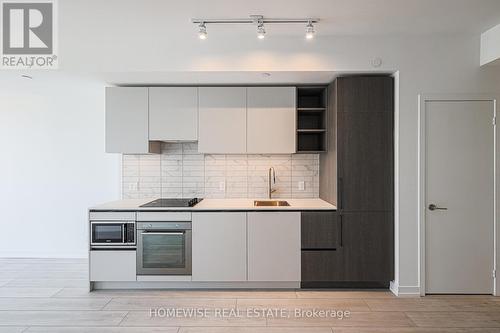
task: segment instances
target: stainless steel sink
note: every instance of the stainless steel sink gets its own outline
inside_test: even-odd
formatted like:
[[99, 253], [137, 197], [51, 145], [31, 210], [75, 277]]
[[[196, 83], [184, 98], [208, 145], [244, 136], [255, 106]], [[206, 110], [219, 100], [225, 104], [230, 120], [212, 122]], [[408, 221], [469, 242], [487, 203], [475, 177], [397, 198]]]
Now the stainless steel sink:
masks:
[[254, 202], [254, 206], [290, 206], [288, 202], [287, 201], [269, 200], [255, 200]]

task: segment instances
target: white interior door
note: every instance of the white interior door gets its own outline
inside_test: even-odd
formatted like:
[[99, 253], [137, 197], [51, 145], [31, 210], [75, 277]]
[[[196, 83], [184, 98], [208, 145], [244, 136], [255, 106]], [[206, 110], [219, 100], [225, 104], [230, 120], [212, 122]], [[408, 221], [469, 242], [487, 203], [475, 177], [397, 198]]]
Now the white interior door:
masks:
[[492, 121], [494, 114], [494, 105], [492, 101], [426, 101], [425, 108], [426, 134], [426, 151], [425, 250], [425, 285], [426, 293], [492, 294], [493, 290], [494, 232], [494, 127]]

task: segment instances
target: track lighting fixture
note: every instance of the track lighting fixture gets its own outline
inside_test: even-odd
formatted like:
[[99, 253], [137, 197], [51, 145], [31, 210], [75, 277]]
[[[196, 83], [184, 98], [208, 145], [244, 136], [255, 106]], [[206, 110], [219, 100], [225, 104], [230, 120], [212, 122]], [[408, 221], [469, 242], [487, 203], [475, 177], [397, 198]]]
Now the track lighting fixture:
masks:
[[257, 26], [257, 37], [260, 39], [264, 39], [266, 35], [265, 24], [295, 24], [297, 23], [306, 24], [306, 38], [311, 39], [314, 37], [315, 31], [313, 24], [319, 22], [319, 19], [315, 18], [296, 18], [292, 19], [288, 18], [265, 18], [261, 15], [250, 15], [249, 18], [221, 19], [210, 19], [206, 18], [200, 19], [191, 19], [192, 23], [198, 24], [199, 30], [198, 34], [200, 39], [206, 39], [207, 35], [206, 24], [252, 24]]
[[257, 28], [257, 35], [258, 39], [264, 39], [265, 37], [266, 32], [264, 26], [263, 22], [261, 21], [259, 21]]
[[306, 39], [313, 39], [314, 37], [315, 32], [314, 27], [311, 21], [310, 20], [306, 26]]
[[200, 22], [199, 26], [199, 30], [198, 34], [199, 38], [203, 40], [207, 39], [207, 35], [206, 26], [204, 22]]

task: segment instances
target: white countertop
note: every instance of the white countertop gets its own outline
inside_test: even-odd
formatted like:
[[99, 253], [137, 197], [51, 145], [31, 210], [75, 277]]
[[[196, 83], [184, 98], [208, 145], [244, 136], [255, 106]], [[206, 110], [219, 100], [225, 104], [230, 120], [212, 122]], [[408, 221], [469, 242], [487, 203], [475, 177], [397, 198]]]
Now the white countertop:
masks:
[[283, 200], [288, 202], [291, 206], [282, 206], [278, 207], [272, 206], [261, 206], [257, 207], [253, 205], [254, 200], [269, 200], [267, 199], [204, 199], [194, 207], [177, 208], [169, 207], [140, 207], [140, 206], [158, 198], [150, 198], [148, 199], [125, 199], [110, 202], [88, 208], [91, 210], [138, 210], [145, 211], [152, 210], [156, 211], [183, 210], [189, 211], [232, 210], [254, 210], [273, 211], [296, 210], [337, 210], [335, 206], [319, 198], [311, 199], [294, 199], [280, 198], [271, 200]]

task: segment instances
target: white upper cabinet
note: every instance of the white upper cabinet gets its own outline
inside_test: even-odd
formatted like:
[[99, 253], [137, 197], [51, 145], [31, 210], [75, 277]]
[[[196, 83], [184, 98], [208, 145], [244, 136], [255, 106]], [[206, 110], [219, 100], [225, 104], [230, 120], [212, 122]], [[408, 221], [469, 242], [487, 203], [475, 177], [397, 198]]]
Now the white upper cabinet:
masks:
[[149, 143], [148, 126], [148, 88], [144, 87], [108, 87], [106, 90], [106, 129], [105, 133], [106, 141], [106, 152], [113, 153], [132, 153], [139, 154], [156, 152], [157, 145]]
[[199, 124], [198, 151], [201, 153], [214, 153], [231, 154], [246, 153], [246, 87], [199, 87]]
[[263, 154], [261, 153], [288, 154], [296, 152], [296, 87], [249, 87], [247, 90], [247, 153]]
[[301, 212], [247, 212], [248, 266], [248, 281], [289, 281], [297, 282], [301, 280], [301, 239], [300, 230]]
[[149, 90], [149, 140], [166, 141], [194, 141], [198, 140], [198, 87], [151, 87]]
[[218, 154], [288, 154], [296, 152], [296, 87], [118, 87], [106, 88], [106, 152], [137, 154], [160, 152], [160, 141], [198, 141], [198, 149], [199, 153]]

